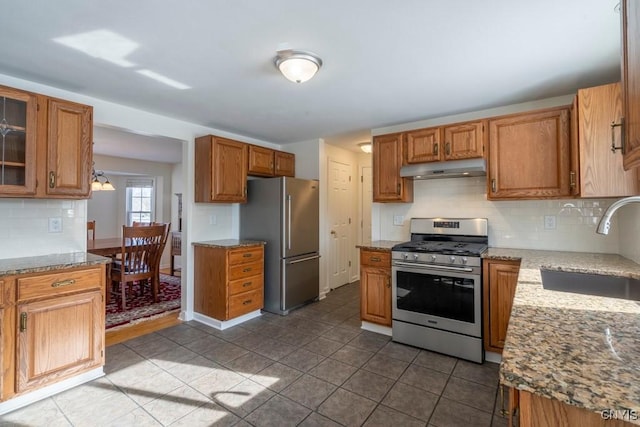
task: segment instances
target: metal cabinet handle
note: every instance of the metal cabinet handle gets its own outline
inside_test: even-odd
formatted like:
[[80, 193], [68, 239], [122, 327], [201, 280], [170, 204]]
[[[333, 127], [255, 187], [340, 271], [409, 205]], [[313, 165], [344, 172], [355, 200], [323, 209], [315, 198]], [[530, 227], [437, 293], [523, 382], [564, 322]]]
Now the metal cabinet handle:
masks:
[[[611, 128], [611, 150], [614, 154], [617, 150], [622, 150], [623, 154], [625, 152], [624, 147], [624, 118], [621, 118], [621, 119], [620, 123], [618, 123], [612, 122], [610, 126]], [[621, 127], [621, 145], [616, 147], [615, 142], [615, 128], [617, 127]]]
[[75, 279], [67, 279], [69, 280], [64, 280], [52, 283], [51, 286], [52, 288], [56, 288], [60, 287], [69, 286], [75, 284]]
[[252, 257], [252, 253], [247, 253], [243, 254], [243, 257], [247, 258]]
[[401, 185], [399, 182], [397, 185], [397, 194], [400, 195], [401, 193]]
[[246, 282], [242, 284], [242, 287], [247, 287], [251, 285], [253, 283], [251, 282]]
[[438, 143], [435, 143], [433, 147], [433, 155], [436, 156], [438, 155]]
[[49, 174], [49, 188], [55, 188], [55, 181], [56, 183], [55, 173], [54, 171], [50, 171]]
[[251, 303], [252, 302], [251, 298], [250, 300], [247, 300], [242, 303], [243, 305], [247, 305]]
[[26, 312], [22, 312], [20, 315], [20, 332], [22, 332], [26, 331], [27, 325], [27, 314]]
[[447, 156], [451, 154], [451, 146], [450, 142], [447, 142], [445, 145], [445, 152]]
[[576, 173], [575, 171], [571, 171], [570, 174], [570, 188], [575, 188], [576, 186]]
[[244, 267], [243, 272], [248, 272], [252, 271], [252, 268], [245, 268]]
[[492, 179], [491, 182], [491, 189], [493, 193], [496, 193], [497, 191], [497, 186], [496, 179]]
[[375, 262], [381, 262], [381, 258], [379, 257], [370, 257], [370, 261]]

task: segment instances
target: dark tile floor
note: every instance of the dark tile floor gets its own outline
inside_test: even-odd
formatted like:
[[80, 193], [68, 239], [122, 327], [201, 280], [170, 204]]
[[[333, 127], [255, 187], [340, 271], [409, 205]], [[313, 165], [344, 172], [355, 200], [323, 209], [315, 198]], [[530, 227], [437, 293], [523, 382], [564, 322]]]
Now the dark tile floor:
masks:
[[389, 337], [361, 330], [359, 315], [359, 292], [357, 283], [334, 290], [323, 301], [308, 306], [283, 317], [266, 313], [261, 317], [224, 331], [219, 331], [195, 322], [190, 322], [107, 348], [104, 377], [3, 416], [0, 425], [33, 426], [217, 426], [441, 426], [507, 426], [506, 418], [500, 416], [500, 400], [498, 390], [498, 365], [490, 363], [481, 365], [391, 342]]

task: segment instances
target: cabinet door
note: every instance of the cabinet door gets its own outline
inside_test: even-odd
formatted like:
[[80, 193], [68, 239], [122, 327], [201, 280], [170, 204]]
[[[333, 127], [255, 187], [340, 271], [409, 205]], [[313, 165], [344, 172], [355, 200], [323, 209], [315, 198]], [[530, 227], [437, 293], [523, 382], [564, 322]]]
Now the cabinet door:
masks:
[[570, 150], [569, 127], [569, 108], [558, 108], [497, 118], [489, 121], [489, 170], [487, 195], [488, 199], [533, 199], [566, 197], [571, 194], [570, 183]]
[[579, 90], [577, 96], [578, 141], [579, 163], [579, 193], [580, 197], [623, 197], [637, 194], [637, 177], [636, 170], [624, 171], [622, 164], [622, 156], [619, 151], [613, 152], [611, 149], [612, 135], [614, 144], [619, 147], [621, 133], [619, 128], [612, 128], [610, 123], [617, 123], [622, 116], [621, 93], [619, 83], [612, 84]]
[[402, 133], [378, 136], [373, 139], [372, 163], [373, 169], [373, 202], [413, 202], [413, 179], [405, 178], [400, 178], [400, 169], [402, 165], [403, 154]]
[[36, 95], [0, 86], [0, 196], [30, 196], [36, 193], [36, 146], [37, 104]]
[[101, 291], [90, 292], [18, 305], [17, 315], [18, 319], [16, 370], [16, 391], [20, 393], [31, 389], [49, 384], [92, 368], [101, 366], [104, 362], [103, 348], [104, 336], [104, 308]]
[[443, 132], [444, 154], [444, 160], [451, 160], [483, 157], [484, 153], [484, 121], [464, 123], [445, 127]]
[[246, 202], [247, 159], [247, 154], [248, 150], [247, 145], [241, 142], [216, 137], [213, 148], [212, 193], [212, 201], [235, 202]]
[[295, 177], [295, 154], [279, 151], [275, 151], [275, 168], [274, 172], [275, 176], [280, 176]]
[[47, 120], [48, 124], [47, 141], [47, 161], [46, 194], [81, 198], [89, 196], [90, 190], [92, 158], [92, 107], [56, 99], [47, 99]]
[[485, 350], [494, 352], [501, 353], [504, 346], [508, 324], [516, 288], [520, 262], [516, 261], [511, 261], [490, 262], [485, 261], [483, 273], [485, 282], [483, 286], [484, 290], [485, 334], [484, 342]]
[[387, 326], [391, 326], [391, 279], [389, 269], [372, 268], [363, 266], [361, 269], [361, 316], [362, 320], [371, 322]]
[[636, 0], [621, 0], [622, 36], [622, 83], [624, 124], [623, 128], [625, 149], [623, 162], [625, 171], [640, 166], [640, 3]]
[[265, 176], [269, 177], [274, 175], [274, 150], [253, 145], [249, 145], [249, 159], [248, 174], [256, 176]]
[[406, 146], [406, 163], [411, 164], [439, 161], [441, 157], [441, 133], [440, 128], [429, 128], [406, 132], [406, 138], [405, 136]]

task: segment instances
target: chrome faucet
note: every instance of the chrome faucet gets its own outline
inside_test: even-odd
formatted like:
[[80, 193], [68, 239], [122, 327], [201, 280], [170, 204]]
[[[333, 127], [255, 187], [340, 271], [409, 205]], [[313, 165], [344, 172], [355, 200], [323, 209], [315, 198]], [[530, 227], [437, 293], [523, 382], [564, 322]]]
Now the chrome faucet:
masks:
[[610, 220], [612, 215], [621, 207], [631, 203], [640, 203], [640, 196], [631, 196], [616, 201], [606, 210], [599, 222], [596, 232], [604, 235], [608, 234], [610, 226]]

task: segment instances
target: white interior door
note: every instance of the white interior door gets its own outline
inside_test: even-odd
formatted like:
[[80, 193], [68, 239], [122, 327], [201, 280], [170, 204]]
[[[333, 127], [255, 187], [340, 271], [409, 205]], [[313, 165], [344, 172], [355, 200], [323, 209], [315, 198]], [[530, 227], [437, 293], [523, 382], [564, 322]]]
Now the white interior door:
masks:
[[361, 220], [361, 230], [362, 242], [360, 243], [366, 245], [371, 244], [372, 232], [371, 216], [373, 192], [372, 181], [372, 166], [363, 166], [361, 170], [362, 183], [361, 181], [362, 188], [361, 195], [362, 195], [361, 204], [362, 219]]
[[329, 287], [334, 289], [349, 282], [350, 243], [351, 213], [352, 202], [350, 198], [351, 176], [350, 178], [351, 165], [333, 160], [328, 161], [328, 187], [329, 193], [328, 197], [329, 239]]

